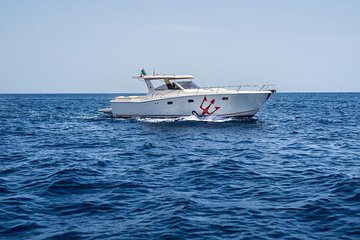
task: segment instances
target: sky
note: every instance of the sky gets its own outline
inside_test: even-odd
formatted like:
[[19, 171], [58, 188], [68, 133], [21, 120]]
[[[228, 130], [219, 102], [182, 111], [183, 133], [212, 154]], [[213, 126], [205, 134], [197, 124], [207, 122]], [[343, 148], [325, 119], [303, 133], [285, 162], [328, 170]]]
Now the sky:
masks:
[[0, 0], [0, 93], [98, 93], [147, 92], [145, 84], [133, 78], [143, 67], [148, 72], [186, 74], [194, 75], [197, 84], [203, 86], [234, 86], [244, 84], [275, 84], [279, 92], [360, 92], [360, 1], [342, 0], [254, 0], [250, 1], [234, 0], [206, 0], [113, 0], [46, 0], [42, 1], [8, 0]]

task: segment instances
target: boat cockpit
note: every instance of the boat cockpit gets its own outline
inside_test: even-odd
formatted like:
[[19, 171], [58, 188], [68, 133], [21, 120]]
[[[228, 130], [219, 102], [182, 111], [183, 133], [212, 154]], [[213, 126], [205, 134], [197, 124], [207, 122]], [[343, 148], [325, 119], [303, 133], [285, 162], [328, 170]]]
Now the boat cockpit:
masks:
[[176, 82], [170, 82], [166, 84], [160, 85], [159, 87], [155, 88], [156, 91], [167, 90], [176, 90], [193, 89], [197, 89], [201, 88], [194, 83], [195, 82], [189, 81], [178, 81]]

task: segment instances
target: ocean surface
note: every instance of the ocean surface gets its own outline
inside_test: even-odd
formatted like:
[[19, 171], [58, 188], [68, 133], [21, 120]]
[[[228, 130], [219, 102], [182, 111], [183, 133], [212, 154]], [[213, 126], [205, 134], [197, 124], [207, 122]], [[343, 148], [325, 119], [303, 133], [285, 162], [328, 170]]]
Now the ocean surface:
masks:
[[360, 239], [360, 93], [322, 93], [290, 94], [280, 93], [271, 97], [262, 110], [251, 120], [182, 118], [176, 119], [114, 119], [97, 112], [98, 108], [106, 107], [114, 94], [98, 94], [0, 95], [0, 239]]

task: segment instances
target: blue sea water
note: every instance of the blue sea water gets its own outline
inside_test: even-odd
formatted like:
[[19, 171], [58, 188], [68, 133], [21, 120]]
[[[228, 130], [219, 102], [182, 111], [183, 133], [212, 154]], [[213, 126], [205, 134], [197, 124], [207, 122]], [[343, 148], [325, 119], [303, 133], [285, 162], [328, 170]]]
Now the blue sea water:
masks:
[[0, 95], [0, 239], [360, 239], [360, 93], [321, 93], [289, 94], [281, 93], [274, 95], [254, 119], [246, 120], [224, 119], [207, 119], [199, 121], [193, 118], [173, 119], [114, 119], [97, 112], [97, 108], [106, 107], [113, 94]]

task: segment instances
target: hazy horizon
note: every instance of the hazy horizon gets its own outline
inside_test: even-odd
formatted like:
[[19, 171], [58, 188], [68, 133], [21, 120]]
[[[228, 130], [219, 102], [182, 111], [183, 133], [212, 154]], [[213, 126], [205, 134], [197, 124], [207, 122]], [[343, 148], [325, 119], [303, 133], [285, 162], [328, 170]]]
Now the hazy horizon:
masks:
[[[148, 93], [147, 89], [146, 91], [140, 92], [120, 92], [122, 91], [116, 92], [0, 92], [0, 95], [13, 95], [20, 94], [18, 95], [25, 94], [23, 95], [29, 94], [33, 95], [40, 94], [38, 95], [45, 94], [43, 95], [52, 94], [60, 94], [58, 95], [65, 94], [63, 95], [70, 94], [75, 94], [73, 95], [80, 94], [146, 94]], [[316, 91], [318, 92], [312, 91], [297, 91], [299, 92], [293, 91], [279, 91], [277, 90], [276, 94], [312, 94], [310, 93], [318, 94], [337, 94], [335, 93], [343, 94], [347, 94], [347, 93], [351, 94], [356, 93], [354, 94], [360, 93], [360, 91], [341, 91], [343, 92], [337, 91]]]
[[201, 86], [256, 84], [274, 84], [280, 93], [324, 92], [360, 92], [360, 30], [358, 26], [360, 19], [360, 1], [287, 1], [283, 0], [267, 1], [186, 1], [145, 1], [141, 0], [129, 1], [10, 1], [2, 0], [0, 4], [0, 93], [6, 94], [67, 93], [139, 93], [146, 92], [145, 84], [132, 78], [144, 67], [150, 75], [155, 67], [157, 73], [191, 74], [195, 76], [195, 81]]

